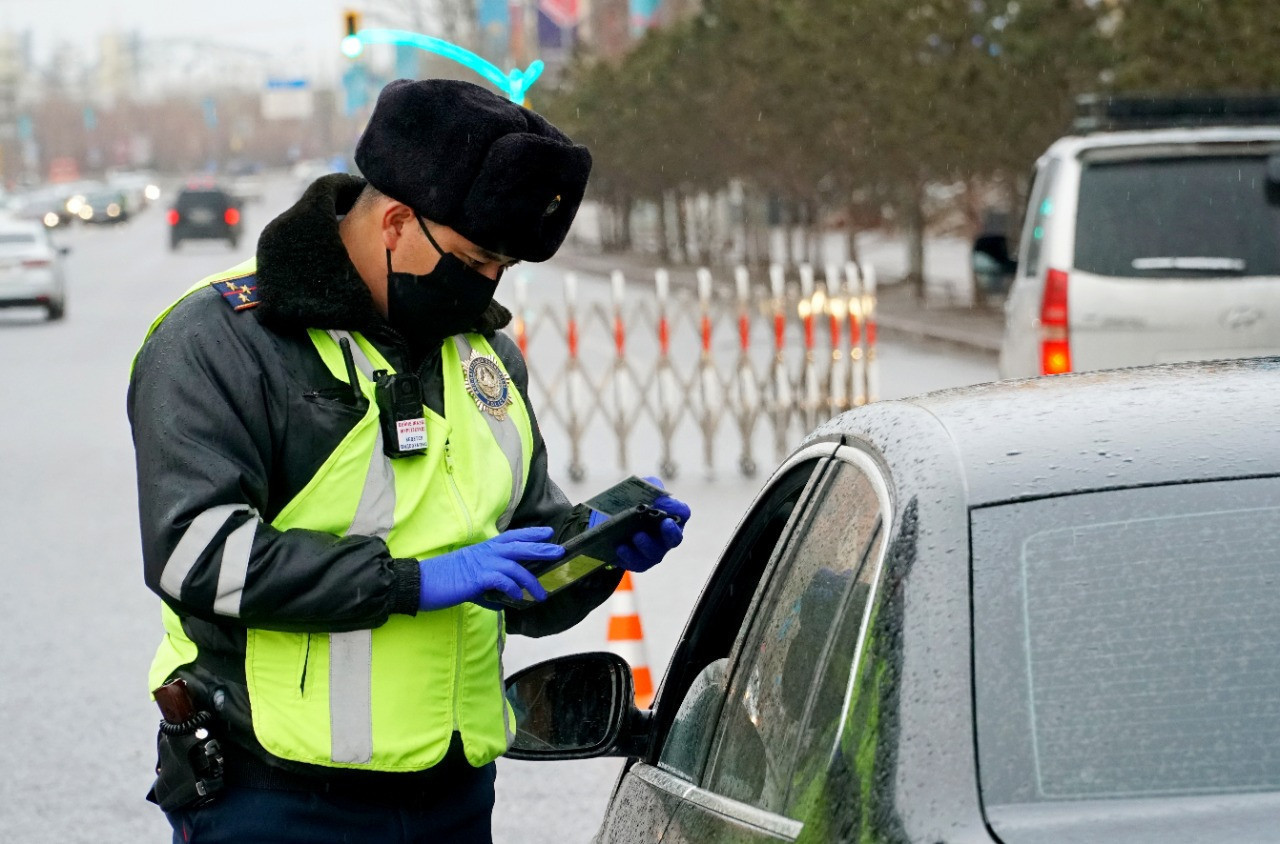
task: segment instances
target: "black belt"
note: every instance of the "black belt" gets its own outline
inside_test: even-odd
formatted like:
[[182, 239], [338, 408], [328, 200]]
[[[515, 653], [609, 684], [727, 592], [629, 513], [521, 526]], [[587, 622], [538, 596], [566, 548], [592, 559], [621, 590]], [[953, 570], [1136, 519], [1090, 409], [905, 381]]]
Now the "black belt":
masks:
[[492, 763], [482, 768], [472, 767], [463, 754], [459, 735], [455, 732], [450, 747], [443, 759], [429, 770], [402, 773], [336, 770], [331, 774], [314, 775], [297, 773], [263, 761], [244, 748], [234, 745], [225, 749], [225, 780], [228, 785], [250, 788], [319, 793], [369, 802], [400, 804], [416, 804], [435, 801], [471, 788], [474, 784], [492, 778]]

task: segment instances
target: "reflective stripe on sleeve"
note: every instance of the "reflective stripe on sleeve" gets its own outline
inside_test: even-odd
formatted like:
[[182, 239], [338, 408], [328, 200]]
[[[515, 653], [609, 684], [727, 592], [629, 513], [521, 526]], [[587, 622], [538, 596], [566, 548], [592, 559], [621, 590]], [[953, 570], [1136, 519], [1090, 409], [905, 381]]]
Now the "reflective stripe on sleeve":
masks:
[[217, 592], [213, 608], [214, 612], [220, 615], [239, 618], [246, 577], [254, 541], [259, 522], [255, 511], [251, 518], [231, 532], [224, 543], [217, 586]]
[[[502, 532], [508, 528], [523, 495], [525, 457], [520, 433], [510, 412], [501, 421], [488, 413], [479, 411], [489, 426], [512, 470], [512, 488], [510, 501], [505, 510], [496, 523], [497, 531]], [[453, 339], [461, 360], [464, 362], [470, 359], [473, 349], [464, 335], [455, 335]], [[514, 385], [510, 385], [508, 389], [514, 389]]]
[[213, 507], [203, 512], [193, 519], [166, 562], [160, 580], [160, 589], [175, 599], [180, 600], [182, 587], [187, 577], [202, 553], [206, 551], [214, 538], [233, 514], [244, 511], [255, 512], [246, 504], [226, 504]]

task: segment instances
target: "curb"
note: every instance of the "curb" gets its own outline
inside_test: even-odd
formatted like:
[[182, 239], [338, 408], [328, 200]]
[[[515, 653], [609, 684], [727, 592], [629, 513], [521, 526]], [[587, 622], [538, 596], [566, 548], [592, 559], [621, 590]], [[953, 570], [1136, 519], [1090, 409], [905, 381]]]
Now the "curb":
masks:
[[915, 338], [937, 341], [965, 348], [969, 350], [994, 356], [1000, 353], [1001, 339], [987, 337], [957, 329], [952, 329], [886, 313], [881, 309], [876, 316], [877, 328], [883, 332]]

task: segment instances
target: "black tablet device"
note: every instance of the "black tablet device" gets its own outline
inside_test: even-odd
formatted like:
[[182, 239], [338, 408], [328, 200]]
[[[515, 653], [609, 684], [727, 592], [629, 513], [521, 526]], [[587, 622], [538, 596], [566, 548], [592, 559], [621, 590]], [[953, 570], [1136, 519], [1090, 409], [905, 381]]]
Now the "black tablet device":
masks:
[[[565, 555], [556, 561], [521, 563], [534, 574], [547, 592], [549, 597], [613, 560], [617, 549], [641, 531], [657, 532], [663, 519], [670, 518], [678, 522], [678, 517], [647, 505], [636, 505], [625, 512], [614, 516], [594, 528], [576, 536], [564, 543]], [[517, 601], [496, 590], [484, 592], [485, 601], [520, 609], [538, 604], [525, 590], [522, 599]]]

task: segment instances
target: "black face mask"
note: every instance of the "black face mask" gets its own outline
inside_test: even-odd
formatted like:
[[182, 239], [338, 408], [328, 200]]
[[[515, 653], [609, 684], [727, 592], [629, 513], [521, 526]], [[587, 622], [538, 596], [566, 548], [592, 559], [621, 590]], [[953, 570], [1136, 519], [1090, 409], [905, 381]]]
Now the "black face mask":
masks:
[[387, 249], [387, 275], [388, 323], [407, 338], [417, 340], [438, 340], [474, 329], [480, 317], [492, 302], [498, 283], [467, 265], [455, 255], [443, 251], [433, 238], [420, 218], [416, 218], [423, 232], [441, 257], [432, 272], [422, 275], [392, 271], [391, 254]]

